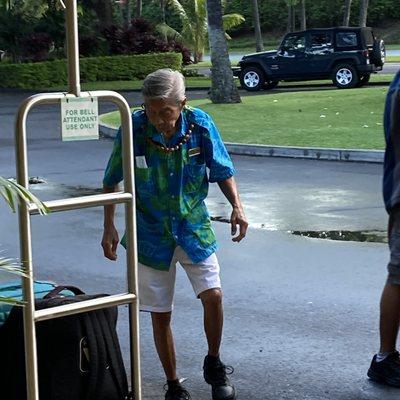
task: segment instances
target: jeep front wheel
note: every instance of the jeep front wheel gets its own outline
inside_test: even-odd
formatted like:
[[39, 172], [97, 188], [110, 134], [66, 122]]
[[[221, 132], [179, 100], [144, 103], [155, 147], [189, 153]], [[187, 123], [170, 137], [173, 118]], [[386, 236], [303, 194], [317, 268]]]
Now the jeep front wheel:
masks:
[[257, 67], [248, 67], [243, 70], [240, 76], [240, 81], [243, 88], [249, 91], [258, 91], [264, 87], [265, 80], [264, 75], [261, 69]]
[[334, 70], [332, 80], [334, 84], [340, 89], [351, 88], [355, 87], [358, 84], [359, 80], [358, 74], [353, 66], [348, 64], [342, 64], [337, 66]]

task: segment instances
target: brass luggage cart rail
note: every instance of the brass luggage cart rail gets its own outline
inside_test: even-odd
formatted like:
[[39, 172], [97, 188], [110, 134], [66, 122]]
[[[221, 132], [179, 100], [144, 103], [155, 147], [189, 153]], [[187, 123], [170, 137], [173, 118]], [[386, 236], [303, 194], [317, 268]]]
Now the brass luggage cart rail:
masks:
[[114, 103], [121, 113], [122, 129], [124, 192], [109, 193], [75, 198], [53, 200], [45, 203], [52, 212], [57, 212], [122, 203], [125, 209], [127, 279], [128, 293], [119, 294], [42, 310], [35, 311], [33, 281], [32, 241], [30, 220], [32, 215], [38, 214], [37, 206], [23, 203], [18, 208], [20, 240], [20, 259], [27, 275], [23, 280], [23, 298], [26, 303], [24, 310], [24, 330], [27, 396], [27, 400], [39, 400], [39, 391], [36, 338], [36, 322], [84, 312], [106, 307], [129, 304], [131, 384], [135, 400], [141, 400], [140, 344], [139, 339], [139, 317], [137, 269], [136, 228], [135, 200], [133, 166], [132, 123], [129, 105], [120, 94], [110, 91], [81, 92], [79, 76], [79, 64], [77, 10], [76, 0], [64, 0], [63, 4], [66, 10], [66, 22], [69, 93], [45, 93], [33, 95], [25, 100], [20, 106], [17, 113], [15, 130], [17, 177], [18, 183], [27, 188], [29, 179], [28, 170], [26, 122], [29, 111], [35, 106], [47, 104], [59, 104], [63, 98], [94, 97]]

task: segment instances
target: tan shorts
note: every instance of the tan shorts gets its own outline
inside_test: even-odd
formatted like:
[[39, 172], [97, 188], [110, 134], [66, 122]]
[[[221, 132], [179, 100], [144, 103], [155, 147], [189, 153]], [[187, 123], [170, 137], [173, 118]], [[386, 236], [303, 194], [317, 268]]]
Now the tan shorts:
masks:
[[138, 264], [139, 286], [140, 310], [150, 312], [170, 312], [173, 308], [173, 301], [175, 285], [176, 269], [176, 264], [179, 263], [185, 271], [192, 285], [196, 298], [203, 292], [210, 289], [221, 288], [220, 273], [220, 267], [215, 253], [199, 263], [194, 263], [179, 245], [175, 250], [169, 271], [161, 271], [144, 265], [140, 263]]

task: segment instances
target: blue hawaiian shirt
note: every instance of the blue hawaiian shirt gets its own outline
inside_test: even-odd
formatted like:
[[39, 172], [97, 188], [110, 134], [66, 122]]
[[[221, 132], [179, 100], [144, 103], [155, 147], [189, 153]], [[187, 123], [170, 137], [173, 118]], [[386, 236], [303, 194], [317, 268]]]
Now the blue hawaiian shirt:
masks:
[[[204, 201], [208, 193], [209, 182], [220, 182], [234, 176], [234, 167], [212, 118], [202, 110], [185, 107], [180, 116], [178, 123], [178, 130], [167, 145], [172, 146], [178, 144], [189, 130], [189, 126], [194, 125], [189, 139], [180, 150], [170, 153], [163, 152], [154, 142], [166, 145], [161, 134], [150, 124], [144, 111], [137, 111], [132, 114], [135, 164], [135, 175], [138, 260], [143, 264], [161, 270], [169, 270], [176, 245], [182, 247], [195, 264], [200, 262], [216, 251], [218, 247], [208, 211]], [[115, 138], [113, 150], [106, 169], [103, 182], [105, 186], [112, 187], [122, 181], [121, 129]], [[120, 241], [124, 245], [125, 237]]]

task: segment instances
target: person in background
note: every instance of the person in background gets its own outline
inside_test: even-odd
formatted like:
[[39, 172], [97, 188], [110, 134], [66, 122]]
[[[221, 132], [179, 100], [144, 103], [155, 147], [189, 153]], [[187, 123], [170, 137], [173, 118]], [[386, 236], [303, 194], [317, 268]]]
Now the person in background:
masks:
[[387, 95], [384, 118], [384, 125], [386, 144], [384, 167], [383, 192], [386, 209], [389, 215], [388, 232], [390, 252], [390, 260], [388, 266], [388, 277], [382, 294], [380, 308], [380, 350], [373, 358], [368, 373], [369, 378], [380, 383], [400, 387], [400, 357], [396, 347], [400, 318], [400, 72], [398, 72], [390, 87]]

